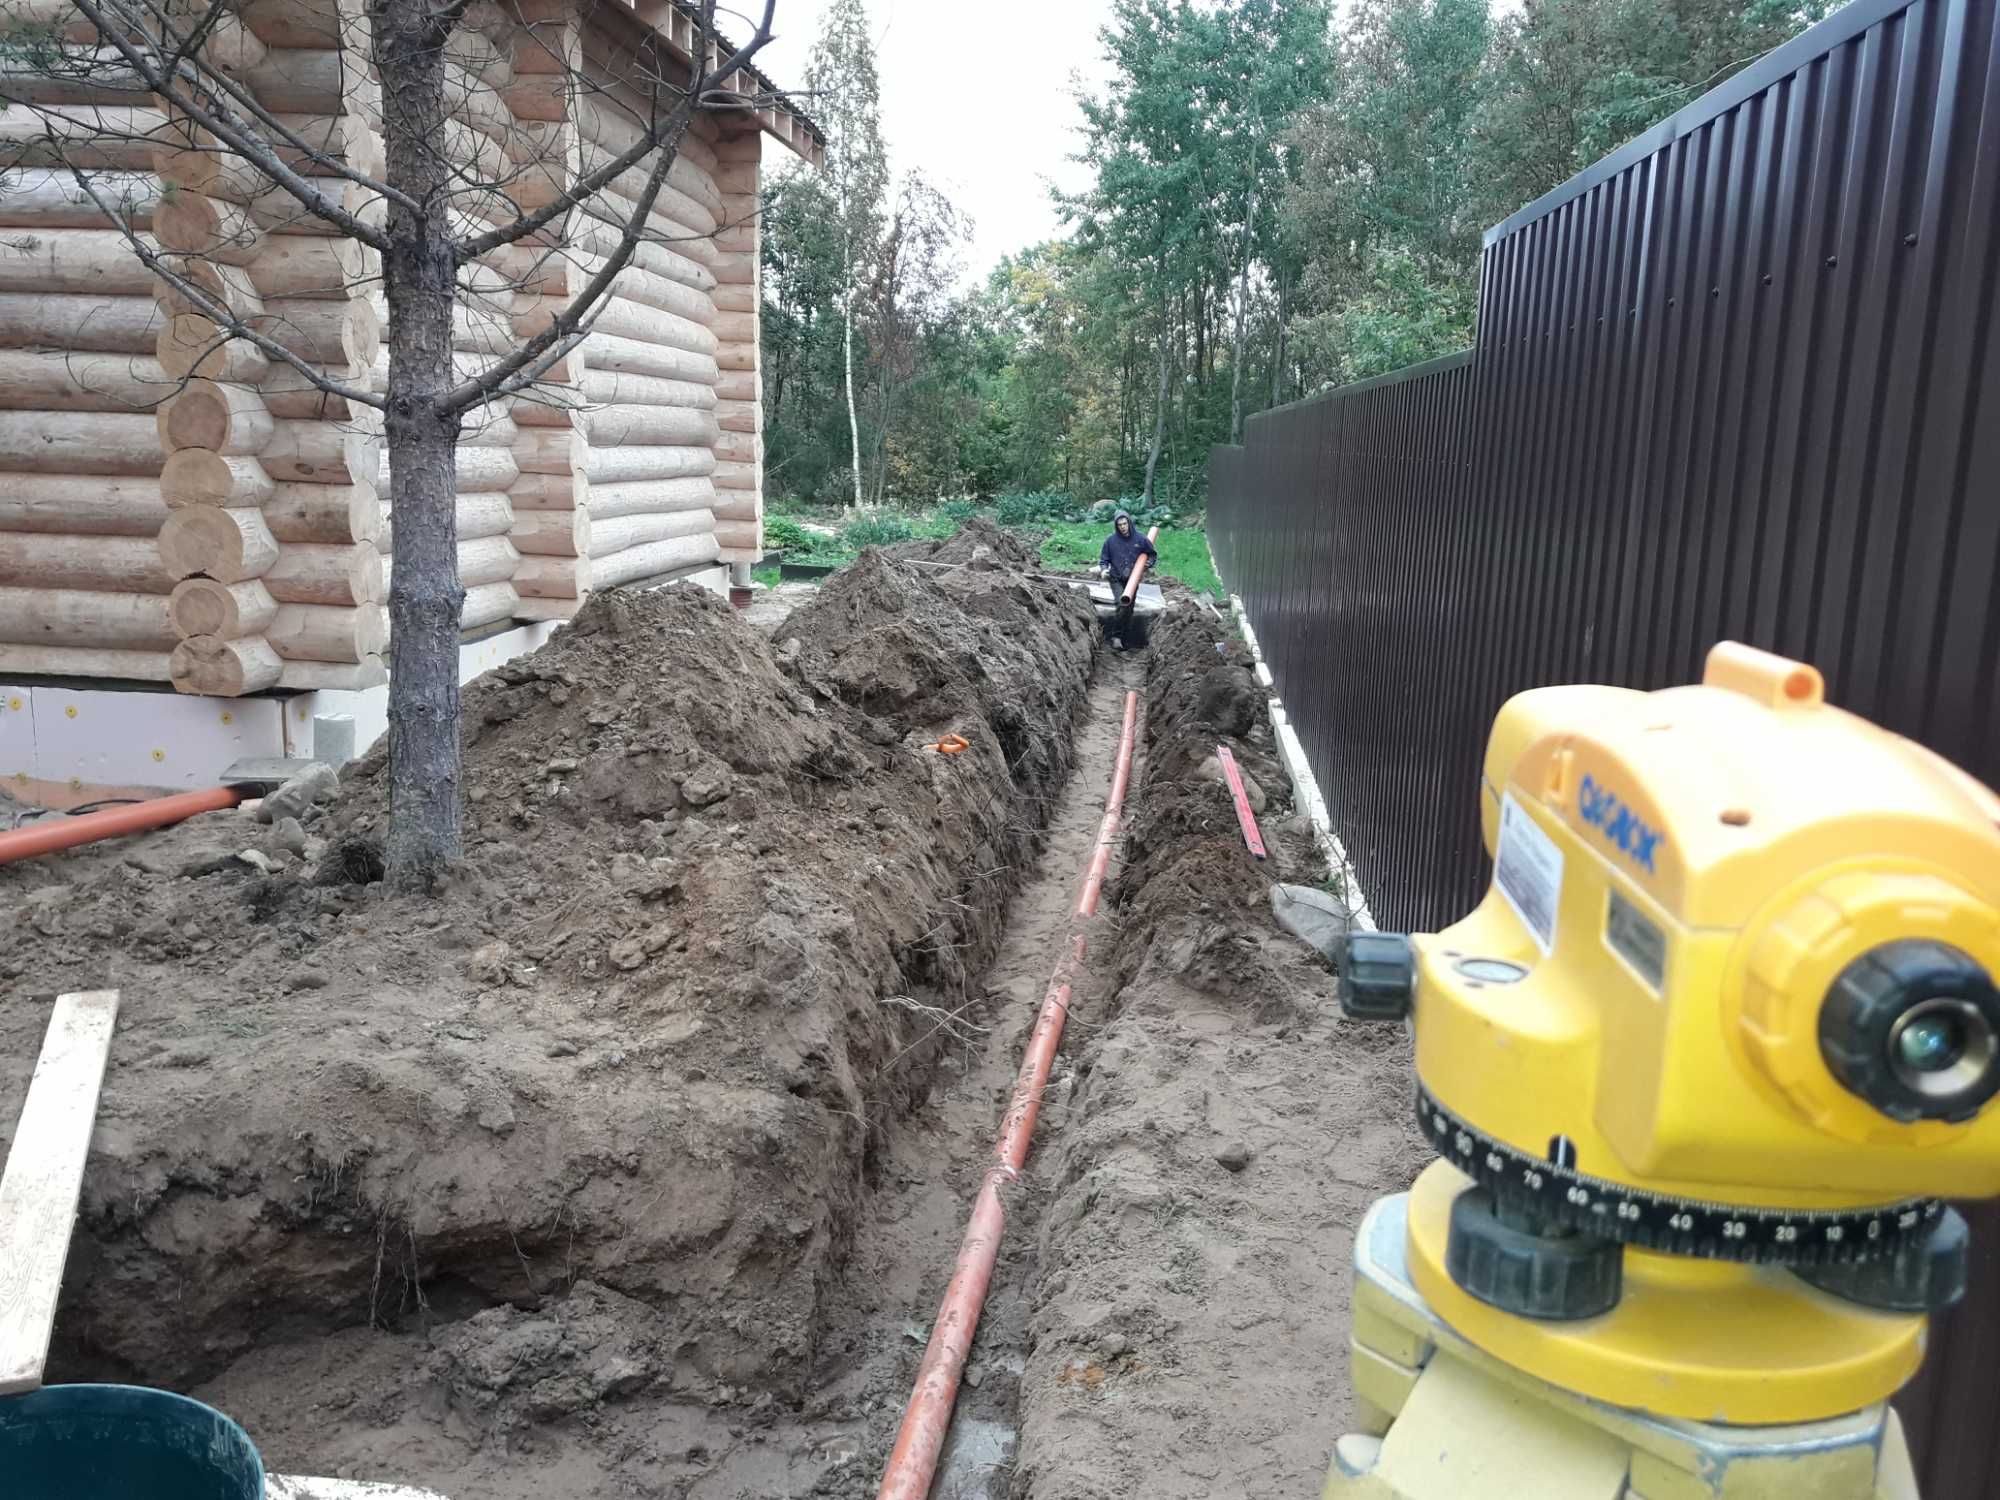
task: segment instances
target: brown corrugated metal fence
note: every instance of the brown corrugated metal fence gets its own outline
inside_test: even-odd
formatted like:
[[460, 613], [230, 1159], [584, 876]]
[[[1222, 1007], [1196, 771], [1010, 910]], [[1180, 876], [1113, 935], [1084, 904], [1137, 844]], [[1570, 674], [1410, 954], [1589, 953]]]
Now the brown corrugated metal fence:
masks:
[[[1224, 580], [1243, 600], [1376, 913], [1388, 925], [1428, 929], [1468, 909], [1484, 885], [1475, 793], [1482, 744], [1495, 709], [1512, 693], [1540, 684], [1593, 680], [1649, 688], [1695, 679], [1714, 639], [1739, 638], [1819, 665], [1835, 701], [1927, 743], [1991, 784], [2000, 784], [2000, 443], [2000, 36], [1992, 0], [1860, 0], [1488, 234], [1477, 343], [1474, 351], [1253, 417], [1242, 446], [1213, 452], [1208, 524]], [[2000, 1371], [2000, 1214], [1981, 1209], [1974, 1295], [1941, 1326], [1928, 1368], [1905, 1401], [1930, 1500], [1993, 1500], [2000, 1495], [2000, 1433], [1991, 1394]]]

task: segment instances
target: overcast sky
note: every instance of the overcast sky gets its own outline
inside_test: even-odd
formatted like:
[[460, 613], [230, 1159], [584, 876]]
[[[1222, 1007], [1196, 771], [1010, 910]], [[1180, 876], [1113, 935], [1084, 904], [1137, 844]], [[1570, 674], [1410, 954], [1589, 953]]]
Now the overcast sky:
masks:
[[[1069, 192], [1088, 184], [1088, 170], [1066, 159], [1080, 148], [1080, 115], [1071, 76], [1079, 71], [1092, 89], [1104, 78], [1095, 33], [1110, 15], [1110, 0], [1014, 0], [1002, 5], [973, 0], [867, 0], [876, 40], [883, 128], [893, 171], [922, 170], [976, 221], [967, 270], [978, 279], [1002, 256], [1053, 236], [1060, 228], [1045, 182], [1051, 178]], [[777, 0], [774, 41], [759, 55], [759, 66], [782, 87], [800, 86], [827, 0]]]

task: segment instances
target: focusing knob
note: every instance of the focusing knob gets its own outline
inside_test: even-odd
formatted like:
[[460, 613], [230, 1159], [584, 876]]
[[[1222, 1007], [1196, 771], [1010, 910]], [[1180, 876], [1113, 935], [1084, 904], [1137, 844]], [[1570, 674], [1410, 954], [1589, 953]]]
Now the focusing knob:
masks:
[[1879, 945], [1846, 966], [1830, 986], [1819, 1014], [1819, 1048], [1829, 1070], [1843, 1087], [1896, 1121], [1938, 1120], [1961, 1122], [1972, 1118], [2000, 1089], [2000, 991], [1985, 969], [1958, 948], [1929, 939], [1905, 939]]
[[1413, 946], [1405, 934], [1357, 933], [1346, 936], [1340, 952], [1338, 995], [1344, 1013], [1351, 1019], [1397, 1021], [1409, 1015], [1413, 1005], [1416, 985], [1416, 959]]

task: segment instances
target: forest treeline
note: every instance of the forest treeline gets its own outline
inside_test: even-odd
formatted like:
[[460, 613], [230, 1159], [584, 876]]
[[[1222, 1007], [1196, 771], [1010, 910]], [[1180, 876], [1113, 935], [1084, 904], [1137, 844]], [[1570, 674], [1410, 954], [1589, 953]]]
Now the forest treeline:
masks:
[[767, 485], [772, 497], [819, 503], [927, 504], [940, 498], [1054, 491], [1083, 502], [1131, 494], [1176, 509], [1198, 504], [1207, 451], [1257, 410], [1465, 347], [1472, 339], [1482, 232], [1834, 9], [1822, 0], [1458, 0], [1121, 0], [1100, 36], [1109, 81], [1079, 95], [1089, 187], [1058, 202], [1067, 232], [968, 278], [966, 217], [936, 185], [889, 162], [878, 123], [879, 85], [865, 0], [835, 0], [813, 53], [804, 96], [830, 138], [826, 168], [783, 174], [769, 191], [763, 240]]

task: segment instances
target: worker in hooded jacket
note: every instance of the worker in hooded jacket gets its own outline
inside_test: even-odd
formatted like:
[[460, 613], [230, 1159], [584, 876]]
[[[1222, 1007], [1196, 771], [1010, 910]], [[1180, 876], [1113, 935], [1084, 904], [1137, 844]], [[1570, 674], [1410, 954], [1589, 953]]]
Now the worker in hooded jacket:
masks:
[[1101, 550], [1097, 574], [1110, 582], [1116, 602], [1115, 614], [1106, 624], [1106, 639], [1113, 648], [1123, 650], [1125, 634], [1133, 613], [1134, 601], [1124, 595], [1125, 586], [1141, 557], [1150, 558], [1149, 567], [1157, 563], [1158, 555], [1154, 544], [1136, 529], [1128, 513], [1120, 509], [1115, 516], [1113, 533], [1106, 538]]

